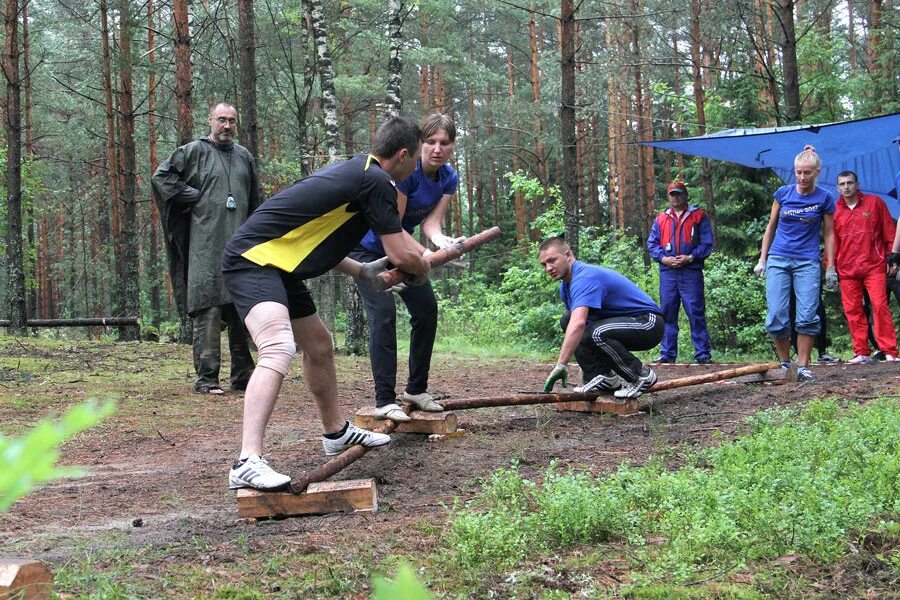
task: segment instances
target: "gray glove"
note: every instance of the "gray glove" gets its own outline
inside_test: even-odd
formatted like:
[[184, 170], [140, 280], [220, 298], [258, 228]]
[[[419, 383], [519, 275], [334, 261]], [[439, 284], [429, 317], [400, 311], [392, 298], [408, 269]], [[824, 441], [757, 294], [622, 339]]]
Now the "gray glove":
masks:
[[766, 260], [761, 258], [753, 270], [756, 275], [761, 278], [765, 278], [766, 266]]
[[379, 259], [366, 263], [362, 263], [359, 275], [359, 279], [367, 284], [374, 289], [379, 292], [385, 291], [391, 286], [378, 275], [386, 271], [386, 266], [390, 260], [386, 256]]
[[429, 279], [431, 267], [429, 262], [425, 261], [429, 268], [425, 273], [417, 275], [407, 274], [407, 278], [405, 282], [408, 286], [417, 287], [425, 284]]
[[389, 288], [387, 291], [399, 294], [408, 289], [409, 287], [406, 282], [402, 282]]
[[831, 266], [826, 269], [825, 278], [825, 288], [831, 290], [835, 289], [838, 285], [839, 279], [835, 267]]

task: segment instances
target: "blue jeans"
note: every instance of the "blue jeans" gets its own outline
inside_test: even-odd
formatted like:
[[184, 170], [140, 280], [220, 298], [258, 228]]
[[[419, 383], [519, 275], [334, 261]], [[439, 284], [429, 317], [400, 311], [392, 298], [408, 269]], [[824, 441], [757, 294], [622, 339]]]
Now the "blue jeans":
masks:
[[816, 259], [794, 259], [771, 255], [767, 257], [766, 280], [766, 295], [767, 303], [766, 330], [773, 339], [790, 338], [792, 326], [789, 313], [790, 299], [793, 293], [796, 303], [796, 314], [793, 326], [798, 334], [814, 336], [820, 332], [820, 321], [817, 312], [819, 303], [820, 281], [820, 261]]

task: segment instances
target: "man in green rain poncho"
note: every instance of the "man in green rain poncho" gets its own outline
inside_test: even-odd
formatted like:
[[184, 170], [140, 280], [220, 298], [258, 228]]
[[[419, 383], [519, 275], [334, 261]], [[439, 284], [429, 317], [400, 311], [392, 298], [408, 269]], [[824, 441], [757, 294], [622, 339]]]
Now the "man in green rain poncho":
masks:
[[238, 392], [245, 389], [254, 368], [249, 348], [247, 331], [235, 311], [223, 282], [221, 264], [224, 244], [260, 203], [258, 172], [254, 157], [247, 149], [232, 140], [238, 117], [235, 106], [220, 102], [209, 111], [210, 134], [178, 148], [159, 167], [152, 178], [152, 189], [161, 214], [168, 253], [170, 274], [177, 306], [181, 314], [187, 313], [193, 320], [193, 356], [197, 379], [194, 386], [197, 393], [223, 394], [219, 379], [221, 356], [220, 339], [223, 322], [227, 325], [231, 358], [231, 389]]

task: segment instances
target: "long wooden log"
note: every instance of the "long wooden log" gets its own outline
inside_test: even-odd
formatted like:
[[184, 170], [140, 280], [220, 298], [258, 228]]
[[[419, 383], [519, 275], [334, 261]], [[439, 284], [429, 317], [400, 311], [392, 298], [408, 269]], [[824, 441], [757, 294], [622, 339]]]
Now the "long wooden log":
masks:
[[[64, 327], [87, 326], [107, 326], [111, 327], [134, 326], [139, 325], [139, 317], [109, 317], [107, 318], [83, 318], [61, 319], [28, 319], [26, 325], [29, 327]], [[0, 319], [0, 327], [4, 327], [9, 326], [10, 320]]]
[[[459, 410], [490, 407], [554, 403], [561, 402], [593, 401], [600, 397], [609, 394], [591, 393], [578, 393], [556, 392], [554, 393], [532, 393], [490, 397], [460, 399], [456, 400], [441, 400], [441, 404], [445, 410]], [[763, 372], [779, 367], [781, 363], [767, 363], [742, 367], [659, 382], [652, 387], [648, 392], [654, 392], [728, 379], [744, 375]]]
[[[445, 411], [491, 407], [542, 404], [562, 402], [595, 401], [601, 396], [608, 396], [608, 394], [588, 393], [574, 393], [559, 392], [551, 393], [518, 394], [503, 396], [449, 400], [440, 400]], [[312, 483], [324, 481], [342, 470], [363, 456], [369, 449], [358, 445], [352, 447], [333, 459], [293, 480], [290, 487], [291, 492], [297, 494], [302, 493]], [[764, 372], [770, 369], [778, 367], [781, 363], [766, 363], [725, 370], [702, 375], [686, 377], [657, 383], [649, 391], [653, 392], [722, 380], [749, 374]], [[387, 420], [385, 425], [374, 431], [389, 434], [397, 428], [397, 423]], [[625, 404], [633, 401], [621, 400]]]
[[[463, 254], [471, 251], [486, 243], [494, 240], [500, 237], [501, 231], [499, 227], [495, 226], [472, 236], [461, 242], [444, 249], [435, 251], [426, 258], [433, 268], [458, 258]], [[410, 276], [396, 268], [385, 272], [380, 275], [383, 280], [392, 286], [406, 281]]]
[[769, 370], [778, 368], [782, 365], [776, 361], [770, 363], [758, 364], [707, 373], [705, 374], [674, 379], [656, 383], [650, 390], [650, 392], [655, 392], [694, 385], [719, 381], [757, 373], [763, 373]]

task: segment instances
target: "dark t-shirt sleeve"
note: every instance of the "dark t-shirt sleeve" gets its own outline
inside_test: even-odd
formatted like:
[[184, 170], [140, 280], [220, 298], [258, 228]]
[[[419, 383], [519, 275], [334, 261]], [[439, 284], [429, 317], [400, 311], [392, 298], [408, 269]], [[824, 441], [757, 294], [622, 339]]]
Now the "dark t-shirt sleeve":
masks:
[[402, 230], [397, 203], [397, 193], [395, 185], [384, 172], [374, 169], [370, 169], [363, 178], [360, 196], [361, 210], [366, 221], [372, 231], [378, 235], [398, 233]]

